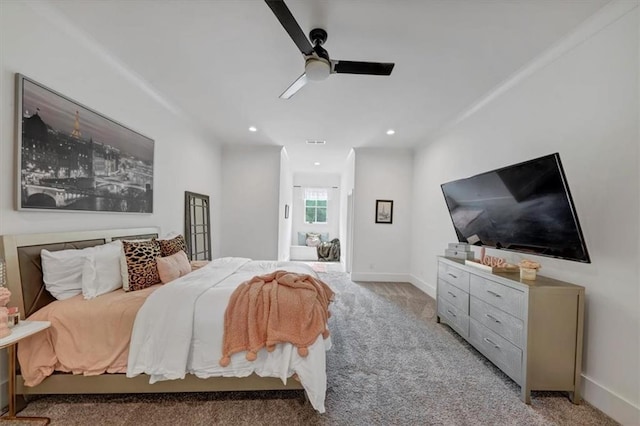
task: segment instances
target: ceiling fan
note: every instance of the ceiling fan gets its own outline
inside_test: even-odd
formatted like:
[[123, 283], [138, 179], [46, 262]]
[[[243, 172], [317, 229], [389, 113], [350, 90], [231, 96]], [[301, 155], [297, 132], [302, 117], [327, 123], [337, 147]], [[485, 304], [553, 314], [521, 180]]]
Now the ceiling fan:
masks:
[[[305, 72], [279, 96], [283, 99], [289, 99], [310, 81], [318, 81], [326, 79], [331, 74], [337, 73], [350, 74], [381, 75], [387, 76], [391, 74], [395, 64], [391, 63], [368, 62], [336, 60], [330, 59], [328, 52], [322, 46], [327, 38], [327, 33], [324, 29], [318, 28], [312, 29], [308, 40], [283, 0], [265, 0], [275, 15], [305, 58]], [[310, 43], [309, 38], [313, 44]]]

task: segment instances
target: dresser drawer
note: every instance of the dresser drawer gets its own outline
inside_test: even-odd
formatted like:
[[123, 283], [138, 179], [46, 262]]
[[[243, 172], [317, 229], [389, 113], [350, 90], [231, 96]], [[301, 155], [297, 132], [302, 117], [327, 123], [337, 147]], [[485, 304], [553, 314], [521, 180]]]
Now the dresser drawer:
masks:
[[470, 319], [469, 330], [469, 341], [493, 363], [518, 384], [522, 384], [522, 350], [495, 333], [473, 319]]
[[438, 279], [438, 291], [437, 296], [445, 300], [455, 307], [459, 310], [468, 315], [469, 311], [469, 294], [458, 288], [452, 285], [441, 279]]
[[469, 273], [453, 266], [451, 266], [443, 262], [439, 262], [438, 273], [438, 278], [446, 281], [451, 284], [468, 293], [469, 291]]
[[476, 275], [471, 274], [470, 281], [470, 294], [520, 319], [524, 319], [525, 296], [523, 292], [496, 282], [482, 278]]
[[440, 317], [464, 338], [468, 340], [469, 334], [469, 317], [463, 312], [459, 310], [449, 303], [444, 300], [440, 297], [438, 297], [437, 310]]
[[524, 326], [523, 321], [510, 315], [503, 311], [473, 296], [470, 299], [470, 318], [472, 318], [506, 339], [520, 348], [524, 348]]

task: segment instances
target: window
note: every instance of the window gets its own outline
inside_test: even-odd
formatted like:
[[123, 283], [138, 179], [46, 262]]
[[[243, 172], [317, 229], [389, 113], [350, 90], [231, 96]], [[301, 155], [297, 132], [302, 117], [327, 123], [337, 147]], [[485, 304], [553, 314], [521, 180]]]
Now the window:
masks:
[[328, 201], [327, 190], [323, 188], [305, 188], [305, 223], [327, 223], [327, 207]]

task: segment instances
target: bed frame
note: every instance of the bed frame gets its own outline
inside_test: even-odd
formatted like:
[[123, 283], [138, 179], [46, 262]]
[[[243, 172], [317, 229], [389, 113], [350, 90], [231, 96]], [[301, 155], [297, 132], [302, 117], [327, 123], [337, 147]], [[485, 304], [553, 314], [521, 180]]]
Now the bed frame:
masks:
[[[0, 236], [0, 254], [6, 261], [8, 287], [12, 295], [8, 306], [18, 306], [22, 320], [56, 299], [45, 288], [42, 277], [40, 251], [44, 248], [50, 251], [69, 249], [79, 249], [107, 243], [119, 239], [136, 239], [158, 237], [159, 229], [155, 227], [38, 234], [8, 235]], [[18, 371], [17, 376], [17, 395], [56, 394], [145, 393], [278, 390], [299, 390], [304, 389], [297, 380], [288, 380], [286, 386], [277, 378], [260, 377], [254, 374], [245, 378], [221, 377], [201, 379], [189, 374], [182, 380], [161, 381], [150, 385], [148, 375], [140, 375], [134, 378], [127, 378], [125, 374], [104, 374], [97, 376], [87, 376], [64, 373], [54, 373], [37, 386], [31, 387], [24, 386], [24, 380]]]

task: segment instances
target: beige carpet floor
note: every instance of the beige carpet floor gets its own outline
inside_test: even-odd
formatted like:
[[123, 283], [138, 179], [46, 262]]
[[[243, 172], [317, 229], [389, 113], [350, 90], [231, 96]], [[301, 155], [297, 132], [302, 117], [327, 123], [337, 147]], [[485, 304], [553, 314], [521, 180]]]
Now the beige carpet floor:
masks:
[[330, 324], [334, 346], [327, 354], [328, 387], [325, 414], [317, 414], [300, 391], [130, 395], [80, 396], [46, 396], [33, 399], [21, 415], [51, 416], [53, 425], [387, 425], [612, 425], [616, 423], [588, 404], [573, 405], [563, 392], [534, 392], [531, 406], [519, 401], [519, 387], [445, 325], [435, 323], [435, 301], [409, 284], [351, 282], [345, 273], [327, 272], [319, 274], [337, 293]]

